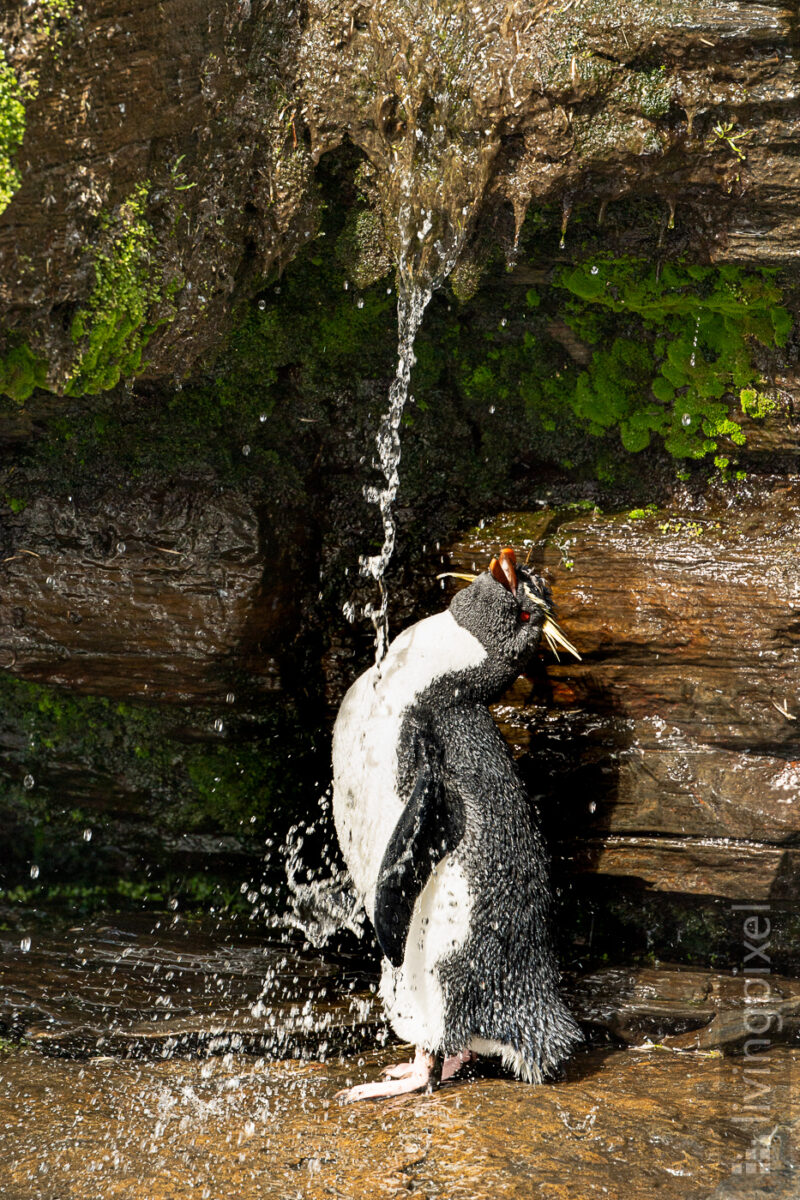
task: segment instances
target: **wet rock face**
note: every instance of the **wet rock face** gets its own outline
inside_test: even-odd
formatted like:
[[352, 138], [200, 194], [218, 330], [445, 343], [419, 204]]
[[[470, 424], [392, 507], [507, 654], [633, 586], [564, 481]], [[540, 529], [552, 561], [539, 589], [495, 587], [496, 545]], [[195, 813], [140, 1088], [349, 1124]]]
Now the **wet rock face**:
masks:
[[492, 548], [506, 543], [530, 549], [532, 562], [550, 578], [561, 621], [582, 654], [583, 662], [548, 663], [548, 684], [520, 680], [496, 713], [534, 792], [545, 793], [544, 810], [575, 871], [643, 882], [648, 889], [675, 895], [713, 896], [790, 908], [798, 893], [800, 862], [795, 846], [800, 829], [797, 681], [800, 596], [795, 554], [800, 528], [797, 476], [761, 480], [761, 489], [615, 514], [554, 512], [505, 516], [452, 549], [455, 568], [485, 562]]
[[[34, 19], [38, 7], [15, 2], [5, 6], [1, 27], [10, 63], [19, 76], [36, 81], [36, 95], [27, 102], [25, 140], [18, 154], [23, 183], [0, 220], [0, 324], [9, 331], [9, 345], [33, 332], [33, 351], [47, 362], [47, 386], [58, 391], [94, 391], [110, 385], [102, 368], [127, 357], [112, 344], [123, 325], [148, 344], [149, 373], [182, 375], [187, 367], [187, 335], [191, 334], [192, 360], [218, 340], [243, 279], [261, 278], [291, 257], [318, 223], [309, 154], [297, 131], [284, 68], [296, 59], [297, 7], [287, 2], [203, 4], [187, 0], [140, 4], [130, 11], [109, 0], [98, 5], [68, 4], [48, 39]], [[144, 189], [141, 217], [133, 223], [125, 206]], [[100, 363], [80, 361], [103, 344]], [[81, 333], [73, 322], [80, 311], [89, 311]]]
[[668, 249], [752, 264], [794, 265], [798, 248], [796, 133], [798, 113], [792, 13], [780, 7], [733, 3], [711, 6], [630, 0], [612, 8], [595, 0], [521, 7], [494, 0], [443, 6], [408, 0], [308, 4], [235, 0], [210, 6], [183, 0], [122, 11], [117, 4], [71, 5], [50, 29], [17, 0], [4, 9], [2, 29], [10, 66], [27, 88], [24, 143], [10, 151], [22, 181], [0, 221], [0, 353], [30, 353], [13, 367], [12, 395], [37, 385], [78, 394], [102, 390], [143, 369], [152, 378], [184, 373], [227, 329], [233, 304], [289, 259], [320, 227], [313, 163], [347, 138], [364, 152], [361, 246], [371, 261], [354, 269], [358, 278], [378, 277], [397, 259], [405, 227], [427, 231], [412, 257], [433, 274], [447, 247], [475, 235], [462, 254], [460, 289], [474, 290], [488, 242], [499, 239], [510, 251], [529, 205], [561, 204], [566, 228], [573, 206], [596, 202], [600, 217], [622, 197], [651, 197], [663, 210], [662, 236]]
[[91, 499], [60, 501], [41, 494], [3, 529], [2, 596], [0, 603], [0, 639], [6, 668], [29, 681], [62, 685], [112, 697], [139, 697], [176, 701], [221, 700], [229, 690], [232, 678], [248, 671], [251, 683], [268, 689], [280, 686], [279, 668], [269, 651], [297, 619], [280, 578], [263, 579], [275, 552], [265, 539], [257, 511], [244, 495], [186, 483], [175, 486], [110, 492]]

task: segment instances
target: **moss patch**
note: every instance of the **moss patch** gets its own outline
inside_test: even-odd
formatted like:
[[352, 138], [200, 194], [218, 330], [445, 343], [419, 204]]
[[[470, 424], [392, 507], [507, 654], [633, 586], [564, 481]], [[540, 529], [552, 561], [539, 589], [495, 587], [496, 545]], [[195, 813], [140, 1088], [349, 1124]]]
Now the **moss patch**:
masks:
[[112, 216], [107, 214], [101, 219], [101, 240], [94, 259], [95, 284], [86, 306], [77, 312], [72, 322], [71, 333], [80, 350], [67, 390], [68, 395], [92, 394], [113, 388], [121, 378], [135, 375], [141, 367], [143, 351], [159, 324], [171, 318], [169, 312], [156, 319], [153, 310], [163, 299], [170, 303], [183, 284], [180, 279], [165, 285], [157, 260], [158, 241], [146, 215], [148, 199], [148, 183], [138, 185]]
[[14, 193], [20, 185], [21, 179], [19, 172], [14, 163], [14, 156], [17, 149], [22, 142], [25, 129], [25, 92], [16, 74], [8, 63], [2, 48], [0, 48], [0, 214], [6, 209]]
[[563, 317], [570, 328], [595, 347], [590, 367], [579, 374], [568, 403], [593, 434], [618, 425], [623, 445], [633, 453], [646, 447], [654, 434], [661, 437], [668, 452], [677, 458], [699, 458], [717, 451], [719, 438], [727, 436], [735, 445], [745, 442], [745, 433], [731, 419], [727, 395], [751, 391], [762, 381], [753, 357], [753, 345], [784, 347], [792, 324], [771, 271], [747, 272], [733, 266], [713, 267], [667, 263], [659, 270], [644, 260], [599, 258], [556, 273], [555, 284], [570, 295]]
[[[35, 76], [23, 77], [12, 68], [2, 47], [0, 47], [0, 214], [5, 210], [21, 183], [21, 176], [14, 162], [15, 153], [23, 141], [26, 125], [25, 104], [37, 94], [37, 81]], [[75, 0], [35, 0], [26, 6], [25, 23], [27, 30], [35, 36], [43, 39], [49, 49], [56, 49], [61, 45], [64, 23], [72, 16]]]
[[18, 404], [24, 403], [37, 387], [43, 387], [46, 381], [47, 369], [46, 361], [35, 354], [25, 342], [12, 338], [8, 338], [12, 346], [0, 360], [0, 395], [7, 396]]

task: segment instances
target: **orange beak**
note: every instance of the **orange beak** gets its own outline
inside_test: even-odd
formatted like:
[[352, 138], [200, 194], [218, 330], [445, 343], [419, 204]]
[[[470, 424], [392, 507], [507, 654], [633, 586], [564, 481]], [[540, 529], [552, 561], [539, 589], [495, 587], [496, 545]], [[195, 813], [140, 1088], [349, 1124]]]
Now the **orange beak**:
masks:
[[489, 568], [490, 572], [495, 579], [515, 595], [517, 588], [516, 557], [513, 548], [507, 547], [502, 550], [497, 558], [491, 560]]

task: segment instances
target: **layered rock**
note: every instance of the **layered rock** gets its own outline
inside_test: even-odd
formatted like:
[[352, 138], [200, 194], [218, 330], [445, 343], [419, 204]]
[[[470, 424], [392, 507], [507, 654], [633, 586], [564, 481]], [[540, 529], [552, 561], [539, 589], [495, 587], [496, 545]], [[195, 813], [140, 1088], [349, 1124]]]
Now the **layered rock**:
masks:
[[561, 621], [582, 654], [582, 662], [548, 662], [549, 696], [542, 680], [532, 695], [530, 681], [520, 680], [497, 712], [534, 791], [545, 793], [550, 822], [564, 842], [573, 870], [639, 880], [655, 891], [787, 904], [798, 894], [800, 770], [797, 691], [800, 584], [796, 562], [800, 522], [798, 479], [780, 476], [750, 490], [619, 513], [548, 511], [504, 515], [452, 548], [455, 569], [482, 564], [499, 545], [513, 544], [550, 578]]
[[296, 622], [280, 577], [263, 578], [278, 554], [267, 542], [257, 511], [244, 495], [186, 483], [169, 488], [145, 488], [62, 502], [42, 494], [3, 528], [5, 554], [0, 565], [0, 647], [5, 668], [28, 681], [60, 685], [117, 698], [142, 696], [152, 700], [207, 701], [224, 699], [233, 677], [249, 671], [252, 681], [268, 688], [280, 686], [278, 664], [270, 653]]

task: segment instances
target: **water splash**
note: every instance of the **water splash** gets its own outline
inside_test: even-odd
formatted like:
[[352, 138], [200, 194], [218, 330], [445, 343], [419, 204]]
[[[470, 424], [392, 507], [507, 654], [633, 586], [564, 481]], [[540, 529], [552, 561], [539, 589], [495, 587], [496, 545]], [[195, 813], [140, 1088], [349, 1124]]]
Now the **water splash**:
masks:
[[289, 836], [285, 866], [289, 897], [289, 907], [283, 918], [284, 924], [301, 932], [308, 943], [315, 948], [322, 948], [338, 933], [346, 929], [361, 938], [364, 932], [365, 910], [354, 890], [349, 874], [344, 868], [332, 867], [330, 875], [326, 878], [303, 881], [301, 877], [305, 869], [301, 852], [303, 837], [293, 839]]

